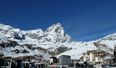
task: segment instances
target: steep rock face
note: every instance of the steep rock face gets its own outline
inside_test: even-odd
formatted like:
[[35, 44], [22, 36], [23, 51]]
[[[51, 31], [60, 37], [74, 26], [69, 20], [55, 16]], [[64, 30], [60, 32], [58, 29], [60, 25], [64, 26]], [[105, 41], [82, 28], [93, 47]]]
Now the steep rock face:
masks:
[[60, 23], [58, 23], [51, 26], [52, 27], [47, 28], [46, 33], [48, 36], [48, 37], [52, 37], [52, 39], [50, 40], [57, 42], [67, 42], [71, 41], [70, 35], [69, 37], [66, 33], [65, 33], [63, 28]]

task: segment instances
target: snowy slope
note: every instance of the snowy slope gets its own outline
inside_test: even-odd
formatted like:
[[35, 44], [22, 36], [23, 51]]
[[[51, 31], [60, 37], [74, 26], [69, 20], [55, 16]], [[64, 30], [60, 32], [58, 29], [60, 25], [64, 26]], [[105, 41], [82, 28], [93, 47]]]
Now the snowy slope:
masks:
[[96, 50], [97, 48], [98, 47], [94, 46], [93, 41], [89, 42], [82, 42], [84, 43], [80, 42], [76, 43], [78, 42], [72, 42], [72, 45], [74, 45], [71, 50], [65, 52], [58, 55], [56, 56], [59, 57], [61, 55], [70, 55], [72, 59], [80, 59], [78, 58], [82, 57], [83, 53], [87, 52], [89, 50]]
[[76, 44], [77, 42], [75, 44], [76, 48], [74, 48], [71, 50], [65, 52], [58, 55], [56, 56], [59, 57], [61, 55], [68, 55], [72, 56], [72, 59], [79, 59], [83, 54], [84, 53], [88, 51], [89, 50], [95, 50], [99, 49], [108, 53], [112, 55], [113, 55], [114, 49], [114, 48], [116, 45], [116, 33], [108, 35], [107, 36], [97, 40], [87, 42], [79, 43], [81, 44]]

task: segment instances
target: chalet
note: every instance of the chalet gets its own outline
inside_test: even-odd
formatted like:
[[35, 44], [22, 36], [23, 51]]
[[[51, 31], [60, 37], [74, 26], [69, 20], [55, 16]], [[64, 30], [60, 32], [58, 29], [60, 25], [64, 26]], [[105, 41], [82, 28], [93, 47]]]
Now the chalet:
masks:
[[91, 63], [94, 64], [99, 64], [103, 63], [103, 57], [107, 54], [103, 51], [97, 50], [89, 50], [91, 51], [87, 51], [86, 54], [85, 52], [81, 58], [81, 61], [86, 62], [86, 61]]

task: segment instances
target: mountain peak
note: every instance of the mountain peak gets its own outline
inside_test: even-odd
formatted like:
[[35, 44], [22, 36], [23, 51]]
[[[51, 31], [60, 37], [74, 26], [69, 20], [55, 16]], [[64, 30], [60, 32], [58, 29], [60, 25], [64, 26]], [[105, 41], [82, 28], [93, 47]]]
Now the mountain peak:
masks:
[[61, 26], [61, 24], [62, 23], [58, 22], [54, 25], [59, 26]]
[[65, 42], [66, 41], [70, 41], [71, 39], [71, 37], [67, 34], [65, 33], [64, 29], [60, 23], [55, 23], [57, 24], [54, 24], [51, 26], [47, 28], [47, 33], [52, 36], [54, 37], [52, 38], [58, 38], [55, 40], [59, 40]]
[[48, 30], [46, 31], [52, 31], [56, 32], [60, 31], [64, 31], [64, 30], [60, 23], [55, 23], [57, 24], [54, 24], [46, 29]]

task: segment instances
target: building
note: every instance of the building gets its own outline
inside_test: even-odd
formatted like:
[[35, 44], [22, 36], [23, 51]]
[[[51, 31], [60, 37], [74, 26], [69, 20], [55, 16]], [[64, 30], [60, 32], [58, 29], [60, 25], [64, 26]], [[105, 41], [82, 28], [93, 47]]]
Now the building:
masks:
[[54, 64], [58, 63], [58, 61], [57, 57], [50, 57], [50, 64]]
[[104, 65], [111, 65], [113, 62], [113, 55], [107, 54], [107, 56], [105, 56], [103, 60], [104, 60]]
[[61, 55], [59, 58], [59, 65], [70, 65], [71, 63], [71, 56], [65, 55]]
[[61, 55], [58, 59], [55, 57], [50, 57], [50, 63], [53, 63], [50, 65], [48, 65], [48, 68], [69, 68], [70, 67], [71, 68], [71, 56], [65, 55]]
[[91, 51], [87, 51], [86, 54], [85, 52], [81, 58], [81, 61], [86, 62], [86, 61], [93, 64], [99, 64], [103, 63], [103, 57], [107, 54], [103, 51], [99, 50], [89, 50]]

